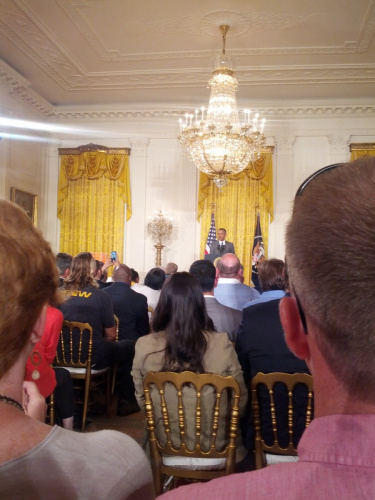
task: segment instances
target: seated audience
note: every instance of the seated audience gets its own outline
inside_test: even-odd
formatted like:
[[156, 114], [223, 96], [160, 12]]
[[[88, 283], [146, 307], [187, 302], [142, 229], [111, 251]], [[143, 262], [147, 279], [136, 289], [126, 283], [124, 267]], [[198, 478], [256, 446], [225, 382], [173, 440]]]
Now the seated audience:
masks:
[[[180, 372], [188, 370], [200, 373], [208, 372], [225, 376], [232, 375], [238, 382], [241, 389], [240, 411], [242, 413], [247, 401], [247, 391], [244, 383], [241, 369], [234, 349], [226, 333], [214, 333], [212, 322], [207, 315], [203, 296], [200, 286], [194, 277], [188, 273], [183, 272], [174, 274], [167, 279], [163, 287], [158, 305], [155, 311], [152, 325], [154, 333], [141, 338], [137, 341], [132, 373], [134, 380], [137, 401], [142, 410], [145, 410], [144, 405], [143, 379], [148, 371], [169, 371]], [[177, 405], [172, 411], [171, 422], [171, 433], [177, 433], [178, 419]], [[211, 436], [207, 435], [208, 428], [203, 425], [201, 431], [202, 438], [201, 442], [203, 446], [210, 441]], [[246, 454], [239, 435], [239, 446], [237, 452], [237, 457], [240, 461]], [[202, 407], [202, 423], [206, 418], [207, 407]], [[192, 437], [187, 433], [187, 443], [191, 445]], [[160, 427], [158, 418], [156, 424], [156, 433]]]
[[134, 440], [120, 432], [104, 431], [84, 434], [74, 433], [58, 426], [52, 427], [44, 423], [46, 407], [45, 400], [32, 382], [24, 382], [25, 365], [35, 343], [42, 339], [48, 304], [55, 304], [57, 300], [58, 275], [55, 258], [49, 245], [24, 211], [15, 204], [0, 199], [0, 257], [6, 263], [0, 275], [0, 339], [0, 498], [20, 499], [56, 498], [60, 499], [77, 498], [130, 500], [154, 498], [151, 469], [144, 454]]
[[258, 278], [262, 291], [262, 292], [258, 298], [245, 304], [243, 308], [267, 301], [283, 298], [285, 294], [284, 267], [284, 263], [282, 260], [273, 258], [274, 259], [263, 260], [258, 263]]
[[144, 281], [143, 285], [138, 283], [132, 286], [132, 288], [134, 291], [143, 295], [147, 298], [148, 307], [151, 307], [155, 310], [160, 296], [161, 290], [165, 280], [165, 274], [162, 268], [152, 268], [147, 274]]
[[333, 499], [348, 500], [373, 498], [375, 489], [375, 310], [373, 306], [373, 278], [375, 271], [375, 226], [373, 222], [375, 180], [375, 157], [364, 157], [351, 163], [331, 165], [316, 172], [305, 181], [297, 191], [292, 216], [287, 228], [286, 239], [286, 252], [291, 296], [281, 299], [280, 312], [287, 342], [292, 351], [307, 363], [314, 380], [315, 418], [304, 432], [298, 447], [299, 462], [267, 467], [261, 470], [176, 489], [162, 497], [176, 500], [194, 498], [195, 500], [252, 498], [256, 499], [327, 500]]
[[62, 421], [63, 427], [68, 429], [73, 430], [74, 399], [73, 386], [69, 371], [63, 368], [53, 368], [51, 365], [55, 358], [57, 345], [59, 341], [61, 329], [63, 321], [63, 315], [58, 309], [48, 306], [46, 316], [46, 322], [42, 338], [40, 341], [35, 344], [31, 353], [26, 362], [25, 381], [33, 381], [44, 398], [47, 398], [54, 392], [55, 407]]
[[59, 274], [59, 286], [60, 288], [63, 284], [64, 280], [69, 274], [71, 265], [73, 258], [72, 256], [66, 253], [61, 252], [56, 255], [56, 263], [58, 268]]
[[216, 274], [219, 277], [217, 286], [214, 290], [214, 296], [220, 303], [227, 306], [241, 311], [245, 304], [259, 297], [259, 292], [241, 282], [242, 276], [239, 259], [233, 253], [228, 253], [222, 256], [217, 264]]
[[205, 301], [206, 308], [208, 316], [212, 319], [215, 330], [221, 332], [226, 332], [230, 340], [234, 341], [237, 330], [241, 321], [242, 315], [240, 311], [230, 308], [219, 303], [214, 296], [214, 288], [217, 284], [216, 270], [212, 262], [207, 260], [196, 260], [191, 266], [189, 271], [198, 281], [202, 289]]

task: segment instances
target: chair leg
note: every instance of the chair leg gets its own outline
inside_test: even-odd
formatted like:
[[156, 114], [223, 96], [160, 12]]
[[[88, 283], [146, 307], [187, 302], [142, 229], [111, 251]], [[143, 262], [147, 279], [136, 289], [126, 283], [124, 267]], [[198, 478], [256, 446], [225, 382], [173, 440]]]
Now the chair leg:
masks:
[[111, 373], [110, 369], [107, 373], [106, 377], [107, 381], [106, 386], [106, 412], [107, 418], [110, 418], [111, 416], [112, 393], [111, 388]]
[[54, 393], [52, 393], [49, 398], [49, 420], [49, 425], [54, 426], [55, 422], [54, 402]]
[[86, 421], [88, 404], [89, 394], [90, 383], [90, 379], [86, 380], [85, 379], [84, 396], [83, 410], [82, 419], [82, 427], [81, 429], [83, 433], [85, 430]]

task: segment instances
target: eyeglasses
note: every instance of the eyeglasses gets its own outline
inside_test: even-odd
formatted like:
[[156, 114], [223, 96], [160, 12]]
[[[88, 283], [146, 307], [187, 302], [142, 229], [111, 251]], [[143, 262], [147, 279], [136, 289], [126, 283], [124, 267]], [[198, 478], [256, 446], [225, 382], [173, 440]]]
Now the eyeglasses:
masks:
[[335, 163], [337, 164], [332, 164], [324, 167], [318, 170], [312, 174], [301, 184], [296, 193], [295, 198], [295, 199], [300, 196], [301, 196], [303, 192], [309, 183], [315, 178], [324, 173], [334, 169], [344, 164], [342, 163]]
[[[342, 163], [335, 163], [337, 164], [332, 164], [324, 167], [315, 172], [306, 179], [300, 186], [297, 191], [295, 196], [295, 200], [300, 196], [301, 196], [306, 187], [310, 184], [313, 179], [324, 173], [334, 169], [342, 165]], [[293, 285], [289, 280], [290, 288], [292, 289], [294, 297], [295, 297], [301, 321], [305, 333], [307, 336], [308, 332], [306, 318], [306, 317], [297, 294]], [[285, 273], [287, 276], [287, 266], [285, 261]]]

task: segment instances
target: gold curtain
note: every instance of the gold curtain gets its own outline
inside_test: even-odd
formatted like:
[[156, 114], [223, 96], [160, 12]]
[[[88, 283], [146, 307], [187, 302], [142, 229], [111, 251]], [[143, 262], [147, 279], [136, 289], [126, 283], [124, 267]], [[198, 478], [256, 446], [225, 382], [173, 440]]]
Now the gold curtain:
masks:
[[113, 250], [117, 250], [120, 261], [122, 261], [125, 217], [125, 202], [127, 206], [127, 221], [131, 216], [131, 204], [129, 174], [129, 149], [108, 149], [101, 146], [90, 145], [72, 149], [63, 148], [59, 150], [61, 161], [58, 194], [58, 216], [61, 220], [60, 243], [60, 251], [75, 255], [83, 251], [89, 251], [95, 253], [108, 253]]
[[204, 251], [211, 220], [211, 204], [216, 204], [214, 209], [216, 228], [226, 227], [228, 240], [234, 243], [236, 254], [244, 266], [245, 283], [250, 285], [251, 273], [252, 249], [256, 223], [256, 213], [259, 209], [261, 227], [265, 250], [267, 257], [269, 222], [273, 220], [273, 180], [272, 159], [273, 147], [268, 147], [266, 151], [263, 151], [260, 159], [250, 164], [248, 168], [238, 174], [230, 176], [228, 184], [220, 191], [206, 174], [200, 173], [200, 180], [198, 202], [198, 219], [201, 218], [201, 254], [203, 259]]
[[352, 143], [350, 145], [351, 157], [351, 161], [353, 161], [359, 158], [366, 156], [375, 156], [375, 143]]

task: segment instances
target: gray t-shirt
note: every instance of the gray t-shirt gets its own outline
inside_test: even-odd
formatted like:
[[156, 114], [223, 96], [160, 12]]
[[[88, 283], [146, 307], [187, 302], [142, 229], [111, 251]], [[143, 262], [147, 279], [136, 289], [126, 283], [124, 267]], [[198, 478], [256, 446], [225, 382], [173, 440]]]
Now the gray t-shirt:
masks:
[[107, 430], [84, 434], [68, 431], [55, 426], [43, 441], [20, 457], [0, 465], [0, 498], [16, 500], [26, 499], [31, 500], [52, 498], [56, 500], [65, 499], [116, 500], [155, 499], [150, 465], [142, 449], [133, 439], [123, 433]]

